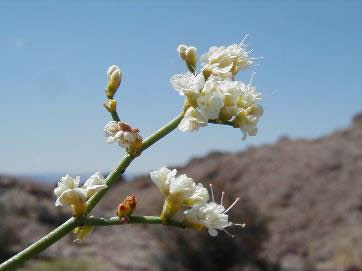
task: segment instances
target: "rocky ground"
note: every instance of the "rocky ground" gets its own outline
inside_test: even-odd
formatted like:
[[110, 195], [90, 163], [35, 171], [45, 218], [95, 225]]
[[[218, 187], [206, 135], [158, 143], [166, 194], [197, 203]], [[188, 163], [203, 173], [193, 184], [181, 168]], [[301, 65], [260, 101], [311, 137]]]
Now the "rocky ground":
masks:
[[[203, 232], [195, 232], [188, 230], [171, 229], [164, 226], [127, 225], [116, 227], [98, 228], [83, 243], [72, 244], [72, 235], [66, 238], [42, 254], [23, 270], [100, 270], [104, 271], [123, 270], [248, 270], [331, 271], [362, 270], [362, 116], [355, 116], [352, 126], [316, 140], [291, 140], [283, 137], [275, 144], [252, 148], [235, 154], [221, 153], [212, 153], [205, 157], [193, 159], [185, 166], [178, 168], [179, 172], [186, 173], [205, 184], [213, 183], [216, 191], [226, 190], [229, 202], [235, 197], [241, 197], [240, 207], [233, 209], [232, 221], [242, 220], [248, 225], [244, 230], [234, 229], [237, 237], [233, 239], [224, 235], [213, 239]], [[4, 259], [34, 241], [67, 218], [68, 212], [55, 207], [51, 186], [23, 181], [3, 176], [0, 180], [0, 212], [2, 216], [0, 223], [0, 256]], [[137, 214], [157, 215], [160, 211], [162, 198], [148, 176], [141, 176], [130, 182], [122, 181], [103, 199], [94, 214], [114, 215], [115, 207], [126, 195], [135, 194], [138, 199]]]

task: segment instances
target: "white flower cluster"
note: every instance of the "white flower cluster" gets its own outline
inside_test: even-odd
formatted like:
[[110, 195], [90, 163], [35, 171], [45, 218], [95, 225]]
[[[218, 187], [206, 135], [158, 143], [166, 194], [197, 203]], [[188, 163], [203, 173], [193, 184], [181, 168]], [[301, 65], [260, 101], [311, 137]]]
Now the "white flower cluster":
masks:
[[247, 52], [247, 45], [243, 43], [246, 38], [239, 44], [235, 44], [228, 46], [222, 46], [218, 47], [214, 46], [209, 49], [209, 51], [201, 56], [202, 70], [207, 70], [213, 74], [213, 75], [218, 76], [224, 79], [227, 78], [231, 78], [237, 74], [241, 69], [245, 69], [249, 67], [253, 64], [253, 58], [249, 57], [249, 52]]
[[200, 75], [189, 72], [182, 74], [178, 74], [171, 77], [171, 84], [179, 94], [186, 97], [187, 105], [187, 109], [183, 118], [179, 125], [180, 131], [197, 131], [200, 127], [207, 126], [209, 121], [218, 122], [229, 122], [235, 127], [240, 128], [243, 133], [243, 141], [249, 136], [256, 135], [258, 122], [263, 113], [263, 109], [259, 102], [262, 98], [261, 95], [251, 83], [247, 85], [240, 81], [235, 81], [234, 78], [237, 72], [250, 66], [254, 58], [251, 58], [246, 50], [246, 46], [243, 42], [240, 44], [235, 44], [227, 47], [223, 46], [219, 47], [211, 47], [208, 53], [204, 54], [201, 58], [203, 63]]
[[107, 143], [111, 144], [112, 143], [117, 142], [119, 146], [123, 147], [124, 148], [129, 152], [133, 150], [138, 150], [138, 149], [141, 145], [142, 141], [142, 137], [139, 135], [139, 131], [137, 128], [133, 128], [129, 125], [127, 123], [121, 122], [111, 121], [106, 125], [104, 129], [105, 135], [107, 138]]
[[190, 207], [190, 209], [184, 211], [185, 219], [185, 223], [188, 227], [199, 229], [204, 227], [207, 228], [210, 235], [215, 236], [218, 234], [217, 230], [221, 230], [225, 231], [225, 228], [235, 224], [229, 222], [227, 212], [236, 203], [238, 199], [226, 210], [222, 205], [222, 201], [219, 205], [214, 202], [213, 191], [212, 195], [213, 202], [208, 203], [209, 197], [208, 190], [200, 183], [196, 184], [193, 179], [184, 174], [180, 175], [176, 178], [177, 171], [168, 169], [167, 167], [163, 167], [160, 169], [150, 173], [151, 178], [165, 198], [164, 206], [161, 214], [161, 218], [166, 219], [170, 218], [176, 214], [183, 207]]
[[57, 197], [55, 204], [57, 206], [68, 206], [72, 207], [74, 216], [79, 216], [85, 213], [86, 201], [97, 192], [107, 187], [104, 177], [97, 171], [95, 174], [88, 178], [82, 187], [79, 187], [80, 177], [78, 176], [74, 178], [68, 175], [62, 177], [60, 181], [58, 182], [58, 186], [54, 189], [54, 193]]

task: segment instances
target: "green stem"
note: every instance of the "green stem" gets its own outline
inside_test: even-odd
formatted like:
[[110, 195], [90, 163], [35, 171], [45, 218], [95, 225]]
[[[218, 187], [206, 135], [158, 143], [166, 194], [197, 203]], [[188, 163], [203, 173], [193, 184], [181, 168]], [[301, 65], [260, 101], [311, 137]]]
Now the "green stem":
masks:
[[[184, 228], [185, 226], [182, 222], [174, 220], [161, 220], [161, 218], [156, 216], [130, 216], [129, 219], [126, 224], [156, 224], [168, 225], [177, 227]], [[120, 221], [119, 217], [103, 218], [87, 217], [83, 217], [79, 219], [79, 224], [81, 225], [98, 226], [103, 226], [122, 225], [126, 223]]]
[[77, 221], [73, 218], [71, 218], [65, 222], [57, 228], [42, 238], [25, 249], [6, 261], [0, 265], [0, 270], [2, 271], [15, 270], [13, 269], [22, 264], [27, 261], [53, 244], [70, 232], [77, 226]]
[[[78, 222], [73, 218], [70, 219], [48, 234], [39, 240], [0, 265], [0, 271], [14, 270], [14, 268], [22, 264], [47, 248], [59, 240], [78, 226]], [[126, 154], [115, 169], [111, 173], [106, 179], [107, 188], [98, 192], [88, 200], [87, 204], [86, 215], [92, 210], [111, 187], [119, 178], [124, 171], [137, 156], [133, 156], [129, 154]], [[142, 146], [140, 150], [141, 152], [145, 150], [168, 134], [176, 128], [182, 119], [184, 114], [182, 113], [167, 124], [143, 141]], [[137, 220], [136, 217], [134, 224]]]
[[115, 121], [119, 122], [120, 120], [120, 118], [117, 112], [118, 111], [113, 111], [115, 112], [111, 112], [112, 119]]

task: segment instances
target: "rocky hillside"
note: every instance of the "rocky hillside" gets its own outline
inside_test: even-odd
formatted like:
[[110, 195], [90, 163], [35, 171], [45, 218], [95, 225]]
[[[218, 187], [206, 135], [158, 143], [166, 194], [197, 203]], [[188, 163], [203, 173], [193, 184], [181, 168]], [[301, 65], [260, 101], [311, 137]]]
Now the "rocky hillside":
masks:
[[[212, 240], [207, 234], [156, 226], [123, 226], [98, 229], [81, 244], [73, 244], [70, 236], [41, 255], [40, 259], [23, 270], [41, 270], [39, 260], [59, 258], [64, 261], [56, 265], [69, 264], [69, 258], [77, 257], [75, 270], [242, 270], [362, 270], [362, 115], [355, 117], [351, 127], [315, 140], [291, 140], [283, 137], [275, 144], [252, 148], [235, 154], [211, 153], [206, 157], [194, 159], [177, 170], [207, 184], [213, 182], [216, 191], [226, 190], [229, 202], [235, 197], [241, 197], [241, 202], [232, 214], [233, 222], [242, 220], [248, 224], [245, 230], [233, 230], [238, 235], [234, 240], [224, 235]], [[0, 212], [6, 217], [0, 221], [1, 257], [6, 257], [38, 238], [65, 218], [67, 212], [54, 207], [51, 187], [21, 182], [3, 176], [0, 180]], [[159, 214], [162, 197], [146, 175], [130, 182], [120, 182], [98, 206], [94, 214], [113, 215], [118, 202], [127, 195], [135, 194], [138, 200], [137, 214]], [[66, 270], [73, 270], [71, 266], [66, 266]], [[58, 270], [48, 267], [43, 270]]]

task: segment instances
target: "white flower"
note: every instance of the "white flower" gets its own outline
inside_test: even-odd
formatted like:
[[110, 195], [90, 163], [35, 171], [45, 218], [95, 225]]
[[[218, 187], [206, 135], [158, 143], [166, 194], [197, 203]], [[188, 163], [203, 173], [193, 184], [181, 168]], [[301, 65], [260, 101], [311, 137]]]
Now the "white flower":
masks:
[[119, 123], [115, 121], [111, 121], [106, 125], [104, 129], [105, 135], [107, 138], [107, 143], [112, 143], [116, 141], [118, 141], [122, 134], [122, 133], [118, 124]]
[[185, 211], [184, 212], [187, 223], [195, 224], [199, 224], [207, 228], [210, 235], [215, 237], [218, 233], [217, 230], [222, 230], [232, 224], [228, 220], [228, 216], [225, 212], [225, 208], [221, 205], [212, 202], [197, 206]]
[[212, 76], [211, 75], [205, 83], [204, 87], [201, 92], [201, 96], [197, 99], [197, 103], [202, 112], [207, 118], [212, 120], [214, 119], [218, 119], [221, 108], [224, 106], [224, 94], [220, 91], [219, 86], [220, 82], [217, 77]]
[[260, 105], [253, 105], [243, 109], [241, 108], [239, 112], [234, 121], [235, 126], [240, 128], [243, 133], [243, 137], [242, 140], [246, 139], [248, 135], [250, 136], [254, 136], [256, 135], [258, 130], [256, 126], [257, 126], [260, 117], [262, 116], [263, 112], [263, 107]]
[[249, 84], [245, 87], [244, 87], [238, 100], [238, 106], [245, 108], [255, 105], [262, 99], [262, 97], [261, 93], [259, 93], [255, 87], [250, 84]]
[[182, 205], [190, 207], [207, 202], [209, 198], [208, 191], [203, 187], [200, 182], [197, 186], [193, 179], [184, 174], [182, 174], [176, 178], [172, 179], [170, 184], [169, 197], [172, 198], [172, 201], [180, 202]]
[[207, 189], [203, 187], [204, 186], [200, 183], [197, 183], [199, 184], [193, 186], [193, 192], [188, 198], [184, 199], [183, 204], [185, 206], [191, 207], [192, 206], [197, 206], [195, 205], [206, 203], [209, 199], [209, 194]]
[[75, 188], [73, 189], [69, 189], [64, 191], [57, 199], [55, 205], [58, 206], [70, 206], [75, 205], [73, 206], [84, 205], [85, 203], [87, 198], [86, 195], [86, 191], [82, 188]]
[[213, 202], [198, 205], [188, 210], [184, 211], [185, 218], [184, 220], [186, 225], [192, 228], [200, 228], [204, 227], [208, 229], [209, 234], [212, 236], [216, 236], [219, 232], [216, 230], [221, 230], [225, 232], [230, 235], [225, 228], [234, 225], [245, 227], [245, 224], [237, 224], [230, 222], [227, 213], [239, 200], [238, 197], [226, 210], [222, 203], [224, 192], [222, 194], [221, 200], [220, 204], [215, 203], [214, 196], [211, 185], [212, 198]]
[[97, 192], [106, 188], [107, 186], [104, 177], [99, 173], [101, 172], [96, 172], [96, 173], [87, 179], [82, 188], [86, 190], [86, 195], [88, 198], [92, 196]]
[[190, 72], [188, 72], [184, 74], [177, 74], [171, 77], [170, 80], [171, 84], [176, 91], [182, 96], [190, 94], [195, 95], [199, 94], [204, 85], [205, 81], [204, 75], [200, 74], [195, 76], [195, 75]]
[[58, 187], [54, 188], [54, 193], [57, 197], [55, 204], [57, 206], [68, 206], [72, 207], [74, 216], [80, 216], [84, 214], [86, 207], [86, 200], [97, 192], [107, 187], [104, 179], [98, 171], [88, 179], [85, 183], [82, 188], [79, 187], [80, 177], [78, 176], [74, 178], [68, 175], [62, 177], [58, 183]]
[[82, 215], [85, 211], [85, 203], [87, 198], [86, 195], [86, 190], [78, 187], [79, 185], [80, 177], [73, 178], [67, 174], [66, 176], [61, 178], [61, 179], [58, 183], [58, 187], [54, 188], [54, 193], [57, 197], [55, 204], [57, 206], [68, 206], [72, 207], [74, 216], [78, 216]]
[[176, 170], [171, 170], [166, 167], [162, 167], [160, 170], [154, 171], [150, 173], [152, 181], [156, 184], [165, 198], [163, 209], [161, 215], [160, 214], [161, 219], [167, 219], [172, 217], [180, 210], [182, 206], [190, 207], [206, 203], [209, 198], [208, 191], [200, 183], [196, 185], [193, 179], [184, 174], [176, 177]]
[[[67, 174], [66, 176], [62, 177], [60, 181], [59, 180], [58, 185], [54, 190], [54, 194], [59, 198], [64, 191], [73, 189], [78, 188], [80, 180], [80, 176], [75, 177], [75, 178], [72, 177]], [[57, 207], [59, 204], [56, 203]]]
[[230, 78], [242, 69], [248, 68], [252, 63], [253, 58], [250, 58], [248, 53], [246, 50], [247, 46], [242, 42], [239, 44], [234, 44], [226, 47], [224, 46], [218, 47], [214, 46], [209, 49], [208, 53], [201, 56], [201, 60], [203, 63], [203, 70], [207, 69], [214, 75], [219, 76], [223, 78]]
[[166, 196], [168, 195], [170, 188], [170, 186], [171, 180], [175, 178], [177, 171], [176, 169], [170, 170], [165, 166], [160, 169], [156, 171], [152, 171], [150, 174], [150, 176], [152, 180], [160, 190], [163, 195]]
[[249, 136], [255, 136], [258, 130], [257, 127], [258, 122], [263, 113], [263, 107], [257, 103], [262, 99], [261, 94], [257, 92], [256, 88], [249, 83], [247, 87], [243, 89], [237, 103], [238, 107], [238, 111], [234, 120], [233, 120], [235, 127], [239, 127], [243, 133], [243, 140], [245, 140], [249, 134]]
[[191, 131], [189, 132], [197, 131], [200, 127], [207, 126], [208, 122], [208, 120], [206, 116], [193, 107], [189, 107], [185, 113], [184, 117], [181, 121], [178, 127], [181, 131], [185, 132], [186, 131]]
[[112, 143], [116, 142], [122, 147], [127, 149], [133, 146], [138, 145], [141, 141], [142, 143], [142, 138], [138, 133], [138, 129], [134, 128], [131, 128], [127, 123], [112, 121], [106, 125], [104, 129], [105, 135], [107, 138], [107, 143]]

